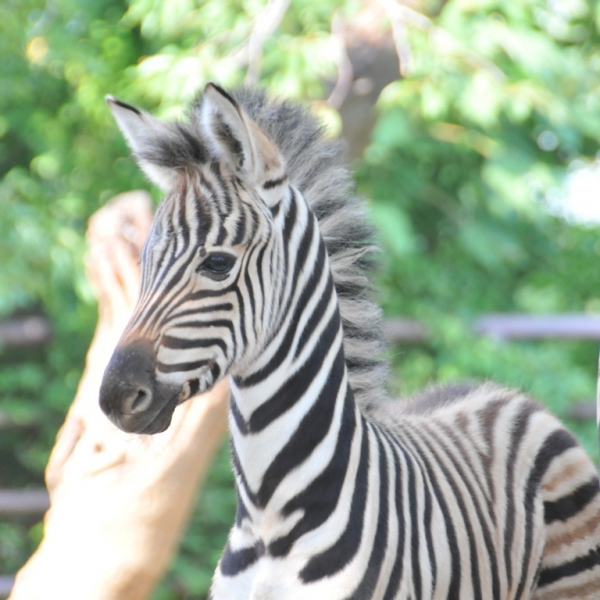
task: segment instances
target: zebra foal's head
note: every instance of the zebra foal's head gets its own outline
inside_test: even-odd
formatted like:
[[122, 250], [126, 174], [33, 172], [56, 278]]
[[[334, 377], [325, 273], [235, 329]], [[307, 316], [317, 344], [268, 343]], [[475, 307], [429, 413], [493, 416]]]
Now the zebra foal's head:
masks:
[[277, 298], [281, 291], [283, 274], [282, 259], [282, 208], [292, 197], [284, 160], [275, 143], [249, 118], [230, 95], [211, 83], [184, 123], [164, 123], [111, 97], [106, 99], [141, 168], [151, 180], [162, 188], [166, 194], [156, 213], [152, 229], [142, 253], [142, 280], [138, 303], [105, 372], [100, 391], [100, 406], [116, 425], [128, 432], [157, 433], [168, 428], [175, 407], [196, 393], [206, 391], [235, 367], [241, 367], [261, 350], [279, 319]]

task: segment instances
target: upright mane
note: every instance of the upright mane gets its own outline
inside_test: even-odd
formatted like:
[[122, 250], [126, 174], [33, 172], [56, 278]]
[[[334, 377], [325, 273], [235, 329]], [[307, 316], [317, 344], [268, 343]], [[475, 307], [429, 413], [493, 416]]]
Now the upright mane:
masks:
[[356, 195], [354, 183], [345, 163], [342, 143], [327, 138], [323, 127], [307, 108], [296, 103], [270, 99], [263, 90], [239, 88], [231, 94], [245, 111], [278, 146], [287, 163], [289, 180], [304, 196], [318, 220], [320, 231], [326, 245], [343, 324], [344, 346], [351, 387], [360, 406], [365, 410], [386, 397], [388, 366], [383, 357], [384, 344], [381, 309], [374, 299], [374, 292], [371, 279], [376, 266], [373, 254], [378, 248], [374, 243], [374, 231], [367, 216], [363, 200]]

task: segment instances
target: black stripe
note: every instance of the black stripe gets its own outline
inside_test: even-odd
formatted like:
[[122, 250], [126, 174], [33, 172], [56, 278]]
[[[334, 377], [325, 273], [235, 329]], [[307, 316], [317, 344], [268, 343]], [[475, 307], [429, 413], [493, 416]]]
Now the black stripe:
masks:
[[231, 320], [222, 319], [218, 319], [213, 321], [205, 321], [199, 320], [191, 321], [187, 321], [183, 323], [176, 323], [176, 330], [189, 328], [194, 329], [203, 329], [210, 330], [219, 327], [223, 327], [229, 330], [232, 335], [234, 334], [234, 326]]
[[164, 373], [170, 373], [179, 372], [192, 371], [207, 365], [209, 362], [209, 360], [197, 360], [199, 361], [194, 361], [182, 363], [167, 364], [160, 362], [157, 363], [157, 370]]
[[[418, 460], [423, 464], [422, 472], [427, 475], [427, 479], [431, 482], [431, 487], [444, 519], [446, 530], [446, 537], [450, 551], [449, 558], [451, 562], [449, 566], [451, 577], [447, 596], [448, 600], [460, 600], [460, 593], [462, 574], [460, 552], [455, 524], [444, 492], [445, 482], [439, 481], [434, 468], [426, 457], [426, 452], [418, 446], [425, 440], [415, 440], [410, 429], [402, 429], [403, 436], [410, 440], [417, 450], [412, 452], [418, 456]], [[446, 475], [445, 471], [441, 466], [439, 457], [437, 457], [430, 444], [427, 445], [432, 453], [436, 464], [442, 471], [442, 476]], [[405, 451], [407, 466], [417, 459]]]
[[199, 348], [208, 348], [214, 346], [219, 347], [226, 355], [227, 347], [226, 342], [220, 338], [195, 338], [191, 339], [187, 338], [181, 338], [170, 335], [164, 335], [161, 339], [161, 346], [171, 349], [178, 350], [187, 350]]
[[227, 236], [227, 230], [225, 227], [223, 222], [220, 222], [218, 226], [218, 232], [217, 236], [215, 240], [215, 245], [217, 246], [221, 246], [225, 240]]
[[207, 83], [207, 87], [212, 87], [216, 91], [226, 98], [239, 112], [239, 106], [237, 102], [233, 99], [233, 97], [222, 88], [216, 84], [212, 82]]
[[332, 546], [325, 551], [311, 558], [299, 574], [301, 581], [307, 584], [333, 575], [345, 567], [355, 555], [359, 547], [362, 534], [367, 493], [369, 466], [369, 436], [367, 432], [367, 422], [362, 418], [363, 430], [360, 459], [357, 472], [354, 493], [352, 497], [348, 522], [345, 531]]
[[594, 549], [590, 550], [586, 555], [577, 558], [567, 563], [551, 568], [543, 569], [539, 578], [538, 587], [543, 587], [566, 577], [571, 577], [600, 565], [600, 545]]
[[[329, 373], [328, 377], [316, 400], [299, 424], [287, 443], [273, 460], [264, 474], [257, 496], [258, 506], [262, 508], [265, 507], [283, 478], [309, 458], [316, 447], [326, 436], [331, 426], [336, 404], [336, 400], [345, 371], [343, 352], [341, 346]], [[311, 381], [317, 376], [316, 372], [310, 376]]]
[[[264, 244], [260, 249], [256, 258], [256, 271], [258, 278], [258, 286], [261, 292], [260, 316], [257, 320], [257, 326], [261, 326], [264, 321], [264, 313], [267, 302], [263, 277], [263, 269], [269, 265], [264, 265], [264, 256], [268, 246]], [[272, 303], [277, 299], [271, 298]]]
[[303, 510], [303, 517], [287, 535], [276, 540], [269, 545], [269, 555], [279, 557], [287, 555], [295, 541], [308, 532], [312, 531], [323, 524], [329, 517], [336, 507], [346, 475], [350, 459], [352, 444], [356, 429], [355, 406], [351, 389], [347, 387], [341, 425], [334, 453], [328, 465], [322, 470], [320, 474], [305, 490], [294, 497], [282, 509], [283, 516], [288, 516], [298, 510]]
[[584, 484], [572, 492], [572, 493], [557, 500], [544, 502], [544, 509], [545, 523], [549, 524], [555, 521], [565, 521], [571, 518], [581, 511], [599, 495], [599, 486], [598, 479], [595, 475], [588, 483]]
[[[375, 537], [373, 541], [372, 550], [366, 570], [360, 583], [348, 600], [362, 600], [366, 598], [371, 598], [379, 577], [384, 561], [388, 543], [389, 499], [388, 464], [386, 451], [377, 430], [373, 430], [377, 439], [379, 455], [379, 462], [378, 466], [380, 481], [378, 492], [379, 497], [378, 518]], [[375, 469], [375, 464], [370, 467]]]
[[339, 333], [340, 324], [339, 315], [336, 310], [322, 334], [321, 341], [304, 363], [274, 394], [254, 411], [249, 420], [249, 430], [254, 433], [259, 432], [294, 406], [306, 392], [312, 382], [314, 377], [319, 371], [335, 337]]
[[240, 331], [242, 348], [247, 348], [247, 340], [245, 320], [245, 306], [243, 297], [237, 285], [234, 289], [237, 299], [239, 318], [239, 327]]
[[[205, 313], [209, 313], [221, 311], [233, 311], [233, 304], [226, 302], [207, 306], [187, 309], [179, 312], [172, 312], [172, 319], [174, 320], [186, 316], [194, 316], [198, 314]], [[193, 324], [195, 322], [189, 322]]]
[[396, 442], [396, 440], [392, 439], [392, 449], [394, 466], [395, 484], [395, 513], [398, 518], [398, 535], [397, 546], [395, 552], [395, 560], [392, 571], [389, 577], [383, 600], [392, 600], [396, 597], [402, 578], [404, 566], [404, 555], [406, 528], [404, 518], [403, 472], [402, 472], [399, 454], [402, 450]]
[[[305, 310], [305, 308], [314, 292], [318, 280], [323, 274], [326, 252], [323, 244], [320, 242], [316, 263], [311, 275], [308, 279], [300, 296], [295, 304], [294, 312], [285, 336], [269, 363], [259, 370], [239, 382], [240, 387], [251, 387], [265, 380], [280, 367], [289, 352], [296, 334], [300, 319]], [[288, 301], [286, 308], [282, 311], [286, 314], [292, 301]]]
[[276, 179], [267, 180], [263, 185], [263, 189], [268, 190], [278, 186], [284, 183], [288, 178], [287, 174], [285, 174], [281, 177]]
[[[441, 423], [439, 425], [457, 449], [460, 456], [459, 461], [452, 457], [452, 461], [460, 479], [467, 489], [468, 495], [471, 499], [477, 515], [477, 521], [480, 525], [481, 530], [488, 555], [492, 579], [492, 600], [500, 600], [500, 579], [498, 571], [498, 562], [496, 556], [495, 545], [492, 534], [486, 523], [484, 512], [489, 515], [489, 504], [482, 507], [477, 494], [476, 489], [483, 491], [485, 497], [485, 489], [482, 484], [477, 478], [476, 474], [476, 469], [472, 466], [468, 456], [461, 444], [457, 435], [447, 426]], [[451, 454], [450, 450], [442, 440], [438, 437], [438, 443], [448, 456]], [[467, 473], [473, 474], [476, 480], [474, 489], [469, 480]], [[466, 470], [462, 468], [463, 463], [467, 466]]]
[[113, 103], [125, 109], [129, 110], [133, 112], [137, 115], [141, 117], [142, 116], [142, 112], [133, 106], [132, 106], [121, 101], [113, 97], [109, 98], [111, 99], [107, 99], [108, 104], [109, 103]]
[[[457, 501], [460, 511], [463, 516], [463, 523], [465, 527], [469, 548], [471, 568], [471, 577], [475, 600], [483, 600], [481, 582], [481, 578], [479, 568], [479, 560], [478, 549], [472, 524], [469, 517], [469, 513], [463, 500], [461, 491], [450, 470], [441, 463], [442, 459], [438, 456], [440, 463], [440, 468], [444, 474], [447, 482], [450, 486]], [[438, 448], [437, 446], [433, 449], [434, 455]], [[456, 468], [456, 464], [452, 465]]]
[[433, 510], [432, 495], [427, 481], [424, 481], [423, 490], [425, 499], [423, 519], [424, 517], [424, 529], [428, 553], [430, 560], [431, 567], [430, 571], [431, 581], [431, 586], [432, 590], [435, 590], [437, 579], [437, 567], [434, 546], [432, 522], [433, 516]]
[[412, 461], [407, 461], [408, 493], [408, 504], [410, 507], [410, 546], [411, 550], [410, 555], [412, 570], [412, 578], [414, 591], [416, 598], [422, 598], [422, 593], [421, 566], [419, 552], [420, 540], [419, 530], [421, 525], [420, 511], [420, 507], [417, 501], [417, 479], [416, 474], [419, 470], [417, 465], [413, 465]]
[[[230, 292], [235, 292], [237, 289], [237, 284], [238, 278], [235, 280], [230, 282], [228, 286], [219, 290], [202, 290], [188, 294], [185, 298], [186, 301], [191, 301], [202, 300], [206, 298], [218, 298], [225, 295]], [[210, 310], [205, 311], [210, 313]]]
[[238, 218], [235, 225], [235, 234], [230, 244], [233, 246], [240, 245], [245, 238], [246, 232], [246, 222], [247, 218], [245, 210], [240, 210]]
[[512, 424], [512, 433], [509, 445], [510, 451], [505, 463], [506, 467], [506, 474], [505, 495], [507, 502], [505, 517], [504, 557], [509, 590], [512, 586], [512, 546], [514, 537], [515, 525], [515, 495], [517, 491], [514, 481], [516, 458], [523, 439], [531, 416], [540, 410], [540, 407], [532, 403], [528, 403], [522, 408], [520, 413], [516, 417]]
[[[224, 217], [230, 214], [233, 210], [233, 202], [229, 190], [229, 186], [227, 180], [222, 176], [220, 163], [214, 160], [210, 165], [210, 169], [211, 173], [217, 181], [219, 194], [217, 196], [211, 183], [212, 195], [217, 202], [223, 201], [223, 206], [219, 205], [217, 209], [220, 217]], [[240, 204], [239, 201], [237, 204], [239, 209]]]
[[232, 551], [228, 542], [225, 548], [219, 566], [222, 574], [226, 576], [232, 577], [245, 570], [257, 561], [260, 557], [264, 555], [265, 549], [263, 542], [257, 542], [254, 546], [235, 551]]
[[253, 288], [253, 280], [251, 276], [250, 272], [248, 268], [248, 261], [250, 257], [248, 257], [245, 267], [243, 270], [244, 274], [244, 282], [249, 302], [250, 313], [252, 316], [252, 322], [254, 334], [258, 338], [257, 326], [258, 327], [263, 324], [257, 323], [256, 316], [256, 309], [255, 296]]
[[183, 242], [177, 256], [181, 256], [187, 249], [190, 243], [190, 230], [188, 224], [186, 210], [187, 212], [187, 202], [188, 186], [187, 181], [184, 177], [179, 194], [179, 204], [177, 214], [177, 220], [174, 224], [174, 231], [177, 237], [177, 241], [179, 241], [179, 235], [183, 237]]
[[275, 219], [279, 213], [282, 205], [283, 204], [283, 200], [279, 200], [275, 205], [269, 207], [271, 212], [272, 218]]
[[[325, 315], [327, 309], [330, 305], [333, 292], [333, 279], [329, 276], [326, 287], [319, 301], [315, 307], [310, 317], [306, 323], [300, 336], [294, 357], [295, 361], [302, 352], [310, 337], [314, 334]], [[294, 328], [294, 334], [296, 329]]]
[[479, 451], [480, 460], [483, 466], [486, 479], [487, 487], [489, 491], [489, 509], [494, 525], [497, 526], [497, 516], [496, 511], [497, 507], [496, 496], [496, 487], [497, 483], [494, 478], [492, 469], [495, 447], [493, 431], [500, 409], [506, 405], [506, 399], [501, 398], [488, 403], [477, 413], [475, 417], [480, 424], [483, 430], [484, 439], [488, 441], [487, 453]]
[[[539, 492], [540, 483], [551, 462], [558, 456], [577, 445], [574, 436], [566, 430], [561, 429], [552, 433], [546, 440], [538, 452], [525, 489], [524, 507], [525, 515], [525, 544], [522, 562], [523, 566], [529, 565], [533, 539], [533, 525], [534, 503]], [[515, 600], [519, 600], [523, 595], [528, 578], [525, 568], [515, 595]]]
[[246, 421], [241, 413], [232, 393], [230, 396], [230, 410], [236, 425], [238, 429], [242, 435], [248, 435], [248, 425]]

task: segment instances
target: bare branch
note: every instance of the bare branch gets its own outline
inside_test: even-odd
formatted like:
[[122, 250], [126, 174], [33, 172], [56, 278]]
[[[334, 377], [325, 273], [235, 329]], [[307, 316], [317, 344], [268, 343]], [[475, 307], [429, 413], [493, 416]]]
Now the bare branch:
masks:
[[397, 50], [400, 61], [400, 68], [403, 76], [412, 69], [412, 54], [406, 36], [406, 24], [428, 33], [433, 42], [442, 42], [473, 67], [485, 69], [497, 80], [506, 80], [505, 74], [497, 65], [483, 56], [473, 51], [460, 40], [441, 27], [436, 26], [429, 17], [405, 5], [399, 0], [381, 0], [392, 25]]
[[381, 0], [392, 27], [393, 37], [400, 64], [400, 73], [404, 78], [412, 72], [413, 60], [412, 51], [408, 40], [405, 15], [401, 8], [407, 8], [400, 5], [394, 0]]
[[247, 74], [245, 80], [246, 84], [253, 85], [257, 83], [259, 79], [262, 62], [262, 52], [265, 41], [273, 34], [283, 19], [290, 4], [290, 0], [270, 0], [266, 7], [257, 18], [252, 32], [248, 42], [248, 65]]
[[343, 20], [340, 14], [336, 12], [332, 21], [331, 34], [332, 40], [335, 50], [338, 73], [338, 78], [326, 102], [335, 109], [339, 109], [342, 105], [350, 92], [353, 82], [354, 75], [353, 66], [348, 55], [346, 48], [346, 28]]

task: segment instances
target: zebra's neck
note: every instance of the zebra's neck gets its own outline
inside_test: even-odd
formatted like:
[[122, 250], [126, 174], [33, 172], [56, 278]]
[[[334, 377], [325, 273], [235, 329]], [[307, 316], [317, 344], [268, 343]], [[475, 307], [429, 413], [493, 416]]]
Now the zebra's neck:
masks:
[[309, 276], [305, 280], [311, 294], [299, 292], [294, 307], [263, 353], [269, 360], [231, 379], [230, 425], [232, 453], [239, 502], [237, 525], [241, 526], [243, 521], [259, 535], [271, 555], [284, 555], [299, 537], [320, 527], [331, 514], [343, 494], [344, 481], [353, 479], [360, 457], [360, 441], [363, 425], [349, 385], [343, 346], [343, 336], [336, 296], [322, 241], [318, 238], [316, 251], [325, 270]]
[[[349, 387], [340, 336], [334, 337], [323, 356], [312, 357], [293, 374], [289, 374], [274, 393], [268, 393], [270, 386], [256, 385], [249, 396], [262, 395], [266, 400], [246, 419], [238, 407], [243, 404], [248, 390], [240, 380], [233, 382], [230, 413], [231, 442], [238, 499], [237, 529], [250, 535], [248, 540], [244, 534], [237, 540], [241, 549], [259, 541], [256, 559], [265, 551], [272, 556], [285, 556], [303, 534], [317, 530], [330, 518], [337, 506], [349, 506], [361, 452], [363, 424]], [[229, 548], [228, 558], [234, 558], [233, 548]]]

